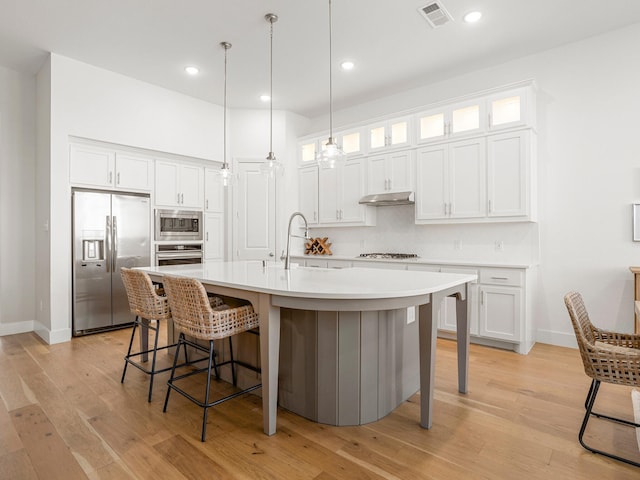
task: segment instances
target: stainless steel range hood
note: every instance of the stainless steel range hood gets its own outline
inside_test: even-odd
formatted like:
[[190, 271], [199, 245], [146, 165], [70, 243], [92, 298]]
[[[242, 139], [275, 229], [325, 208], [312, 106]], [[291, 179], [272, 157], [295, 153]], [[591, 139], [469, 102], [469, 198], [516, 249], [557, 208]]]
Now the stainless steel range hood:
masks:
[[414, 192], [402, 192], [384, 193], [368, 195], [363, 197], [359, 200], [360, 204], [376, 206], [384, 206], [401, 205], [414, 204]]

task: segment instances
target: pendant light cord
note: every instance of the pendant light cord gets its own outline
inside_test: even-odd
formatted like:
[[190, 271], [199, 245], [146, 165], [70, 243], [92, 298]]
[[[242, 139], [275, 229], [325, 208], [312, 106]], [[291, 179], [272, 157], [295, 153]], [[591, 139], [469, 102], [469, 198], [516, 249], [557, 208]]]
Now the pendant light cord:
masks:
[[333, 138], [333, 120], [332, 97], [332, 5], [331, 0], [329, 0], [329, 86], [330, 108], [330, 113], [329, 119], [330, 125], [330, 143]]
[[272, 142], [273, 136], [273, 23], [277, 20], [276, 16], [272, 15], [269, 19], [270, 23], [270, 138], [269, 155], [269, 159], [274, 159]]
[[223, 42], [222, 45], [225, 50], [224, 57], [224, 90], [223, 88], [224, 96], [224, 102], [223, 125], [223, 168], [228, 167], [227, 161], [226, 146], [226, 140], [227, 106], [227, 51], [232, 45], [226, 42]]

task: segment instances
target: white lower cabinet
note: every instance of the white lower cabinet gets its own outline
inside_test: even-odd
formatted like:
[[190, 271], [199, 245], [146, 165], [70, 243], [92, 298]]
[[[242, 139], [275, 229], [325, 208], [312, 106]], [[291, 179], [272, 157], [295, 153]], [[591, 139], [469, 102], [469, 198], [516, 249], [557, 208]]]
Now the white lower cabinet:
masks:
[[522, 289], [515, 287], [504, 287], [488, 285], [482, 285], [480, 289], [480, 335], [492, 338], [517, 342], [520, 338], [520, 328], [522, 320]]
[[480, 278], [480, 335], [492, 338], [514, 342], [522, 342], [522, 326], [524, 315], [523, 290], [525, 280], [524, 271], [517, 269], [490, 268], [481, 269]]
[[[468, 292], [467, 303], [470, 313], [470, 333], [472, 342], [500, 348], [510, 349], [523, 354], [528, 353], [534, 343], [531, 299], [533, 295], [532, 289], [536, 282], [537, 269], [533, 267], [502, 267], [431, 264], [399, 261], [371, 260], [364, 261], [356, 260], [351, 262], [340, 259], [327, 258], [323, 259], [296, 257], [302, 258], [306, 266], [314, 266], [334, 268], [345, 268], [349, 266], [365, 268], [398, 269], [450, 273], [472, 274], [478, 276], [478, 280], [470, 284]], [[456, 314], [456, 303], [454, 297], [446, 297], [442, 302], [439, 316], [436, 320], [440, 335], [447, 338], [455, 338], [457, 321]]]

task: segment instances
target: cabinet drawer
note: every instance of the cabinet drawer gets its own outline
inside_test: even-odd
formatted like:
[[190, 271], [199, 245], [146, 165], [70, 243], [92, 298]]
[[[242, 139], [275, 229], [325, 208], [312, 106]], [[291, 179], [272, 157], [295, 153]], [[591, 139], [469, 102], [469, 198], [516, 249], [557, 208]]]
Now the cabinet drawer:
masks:
[[523, 272], [521, 270], [496, 268], [489, 268], [480, 270], [480, 284], [501, 285], [522, 286], [524, 282]]

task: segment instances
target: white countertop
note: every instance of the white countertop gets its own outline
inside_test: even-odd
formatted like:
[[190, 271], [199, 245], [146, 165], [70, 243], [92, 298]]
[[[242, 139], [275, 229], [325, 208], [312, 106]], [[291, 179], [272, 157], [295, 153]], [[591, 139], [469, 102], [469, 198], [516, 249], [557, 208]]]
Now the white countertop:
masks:
[[395, 263], [409, 265], [413, 264], [436, 265], [462, 266], [479, 267], [514, 268], [531, 268], [536, 264], [524, 264], [509, 262], [498, 262], [494, 260], [484, 261], [430, 259], [421, 257], [404, 259], [380, 258], [369, 258], [357, 256], [341, 255], [292, 255], [291, 259], [330, 260], [348, 261], [357, 262], [368, 262]]
[[294, 265], [287, 272], [282, 263], [267, 262], [266, 268], [261, 261], [246, 261], [228, 262], [210, 261], [202, 264], [147, 267], [140, 269], [152, 273], [167, 274], [195, 278], [204, 283], [257, 292], [283, 296], [319, 299], [347, 299], [351, 300], [368, 299], [398, 298], [429, 294], [477, 280], [477, 275], [400, 270], [390, 270], [359, 268], [340, 269], [310, 268]]

